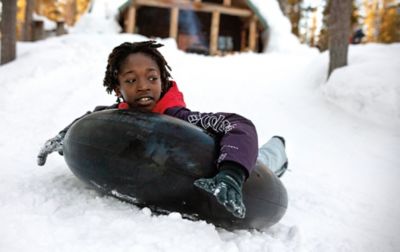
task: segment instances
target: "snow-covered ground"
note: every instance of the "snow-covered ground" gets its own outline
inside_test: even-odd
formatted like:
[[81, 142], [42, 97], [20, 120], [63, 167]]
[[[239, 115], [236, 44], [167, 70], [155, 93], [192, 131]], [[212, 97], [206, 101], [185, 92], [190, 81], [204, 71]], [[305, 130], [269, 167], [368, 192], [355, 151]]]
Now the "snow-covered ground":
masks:
[[328, 54], [291, 45], [291, 50], [278, 50], [260, 54], [246, 53], [223, 57], [208, 57], [184, 53], [178, 50], [173, 40], [159, 40], [167, 46], [161, 49], [172, 68], [172, 74], [183, 92], [189, 109], [207, 112], [227, 111], [242, 114], [254, 122], [258, 129], [260, 145], [273, 135], [280, 134], [286, 138], [291, 171], [286, 173], [282, 179], [289, 193], [289, 208], [283, 219], [273, 227], [260, 231], [240, 231], [228, 232], [201, 221], [197, 222], [186, 220], [176, 213], [165, 216], [153, 216], [148, 209], [142, 209], [99, 194], [82, 184], [70, 171], [61, 156], [52, 154], [43, 168], [36, 165], [36, 156], [42, 144], [75, 118], [101, 104], [107, 105], [115, 102], [115, 97], [107, 94], [102, 86], [107, 57], [113, 47], [123, 42], [145, 40], [142, 36], [112, 33], [89, 33], [84, 24], [95, 24], [97, 18], [84, 17], [72, 34], [33, 43], [18, 43], [18, 60], [0, 67], [0, 158], [2, 165], [0, 172], [0, 251], [330, 251], [400, 251], [400, 203], [398, 199], [400, 170], [400, 44], [384, 45], [370, 44], [350, 47], [349, 66], [338, 70], [326, 81]]

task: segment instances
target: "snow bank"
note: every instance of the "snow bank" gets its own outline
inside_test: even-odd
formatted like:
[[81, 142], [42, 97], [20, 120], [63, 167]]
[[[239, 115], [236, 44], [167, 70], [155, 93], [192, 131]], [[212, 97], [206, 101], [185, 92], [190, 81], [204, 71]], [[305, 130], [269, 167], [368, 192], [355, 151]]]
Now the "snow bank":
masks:
[[348, 66], [335, 70], [327, 83], [322, 85], [322, 91], [331, 101], [355, 116], [362, 117], [379, 124], [394, 125], [400, 128], [400, 82], [398, 74], [400, 67], [400, 43], [388, 45], [372, 44], [350, 46], [349, 54], [350, 54]]

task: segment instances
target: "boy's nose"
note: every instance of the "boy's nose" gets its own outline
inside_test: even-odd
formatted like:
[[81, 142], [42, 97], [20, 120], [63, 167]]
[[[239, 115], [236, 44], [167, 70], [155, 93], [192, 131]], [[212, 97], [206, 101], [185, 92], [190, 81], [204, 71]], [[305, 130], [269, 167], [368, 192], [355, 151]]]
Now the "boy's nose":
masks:
[[145, 80], [140, 80], [138, 83], [137, 88], [138, 86], [138, 90], [145, 90], [149, 89], [149, 83]]

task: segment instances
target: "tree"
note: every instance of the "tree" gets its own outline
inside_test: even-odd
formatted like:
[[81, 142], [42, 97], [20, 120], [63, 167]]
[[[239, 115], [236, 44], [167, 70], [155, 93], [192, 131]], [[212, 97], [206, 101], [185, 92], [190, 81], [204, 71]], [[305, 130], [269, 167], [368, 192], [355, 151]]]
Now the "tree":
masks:
[[17, 7], [16, 0], [2, 0], [2, 10], [1, 33], [2, 34], [1, 41], [1, 57], [0, 64], [4, 64], [10, 62], [16, 58], [16, 15]]
[[33, 25], [32, 20], [35, 3], [35, 0], [26, 0], [25, 12], [25, 16], [23, 26], [22, 39], [25, 41], [31, 41], [33, 38], [32, 29]]
[[399, 42], [400, 37], [399, 34], [400, 29], [399, 25], [400, 21], [400, 16], [398, 13], [397, 7], [396, 0], [384, 0], [383, 3], [381, 10], [382, 15], [381, 16], [380, 21], [381, 19], [379, 30], [380, 30], [378, 38], [380, 43], [381, 42], [386, 43]]
[[380, 30], [382, 21], [383, 11], [381, 6], [382, 4], [382, 0], [364, 0], [364, 6], [366, 15], [365, 20], [367, 40], [369, 42], [380, 42]]
[[289, 5], [290, 7], [289, 18], [292, 25], [292, 33], [295, 34], [298, 38], [299, 34], [299, 25], [301, 17], [300, 6], [302, 2], [302, 0], [288, 0]]
[[347, 61], [348, 49], [351, 26], [352, 0], [332, 0], [330, 8], [328, 22], [328, 27], [329, 37], [328, 41], [329, 51], [329, 69], [328, 76], [337, 68], [342, 67], [347, 65]]
[[317, 46], [321, 52], [326, 51], [328, 48], [328, 21], [330, 8], [332, 0], [327, 0], [325, 3], [324, 8], [322, 14], [323, 14], [322, 21], [322, 26], [319, 35]]
[[278, 0], [278, 1], [280, 8], [285, 16], [288, 17], [292, 27], [292, 33], [297, 36], [299, 36], [299, 23], [301, 18], [301, 14], [300, 10], [301, 10], [300, 6], [303, 1], [304, 0]]

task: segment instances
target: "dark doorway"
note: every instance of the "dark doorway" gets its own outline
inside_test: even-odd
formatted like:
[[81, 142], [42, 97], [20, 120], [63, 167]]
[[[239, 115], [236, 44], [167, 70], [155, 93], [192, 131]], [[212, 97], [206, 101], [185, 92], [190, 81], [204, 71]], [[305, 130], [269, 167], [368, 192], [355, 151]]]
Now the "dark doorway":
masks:
[[165, 38], [169, 37], [170, 10], [166, 8], [150, 7], [145, 6], [141, 7], [137, 10], [137, 33], [141, 34], [148, 37], [156, 37]]

